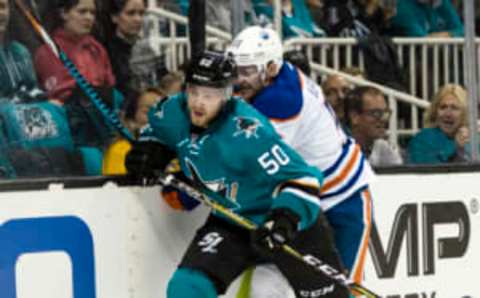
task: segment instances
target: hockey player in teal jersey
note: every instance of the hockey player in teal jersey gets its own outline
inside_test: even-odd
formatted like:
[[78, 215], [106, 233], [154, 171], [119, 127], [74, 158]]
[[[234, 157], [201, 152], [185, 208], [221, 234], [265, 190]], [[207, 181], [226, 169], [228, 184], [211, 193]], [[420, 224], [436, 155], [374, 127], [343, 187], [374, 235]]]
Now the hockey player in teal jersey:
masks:
[[264, 262], [275, 263], [293, 287], [298, 297], [311, 297], [317, 293], [325, 293], [324, 297], [348, 298], [348, 290], [325, 278], [304, 264], [285, 254], [280, 248], [284, 244], [289, 244], [302, 253], [312, 255], [343, 271], [341, 263], [332, 243], [332, 236], [316, 197], [323, 179], [321, 171], [307, 165], [300, 156], [282, 141], [266, 118], [242, 100], [231, 96], [235, 68], [232, 62], [219, 53], [205, 52], [193, 61], [188, 71], [186, 92], [164, 99], [149, 112], [149, 123], [143, 130], [141, 137], [126, 158], [126, 167], [130, 173], [143, 176], [152, 176], [155, 170], [163, 170], [173, 157], [178, 157], [184, 175], [198, 185], [206, 187], [221, 195], [213, 198], [228, 208], [258, 224], [260, 228], [252, 232], [238, 226], [214, 211], [196, 234], [168, 285], [167, 298], [212, 298], [224, 294], [231, 282], [250, 266]]

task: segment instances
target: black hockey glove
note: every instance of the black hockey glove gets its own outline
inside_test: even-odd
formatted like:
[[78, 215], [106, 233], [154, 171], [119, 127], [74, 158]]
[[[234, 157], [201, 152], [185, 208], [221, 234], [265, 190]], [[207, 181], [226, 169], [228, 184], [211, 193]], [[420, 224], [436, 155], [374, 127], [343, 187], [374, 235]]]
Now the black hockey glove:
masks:
[[300, 220], [299, 216], [290, 210], [283, 208], [278, 209], [274, 209], [267, 218], [262, 226], [253, 231], [251, 237], [253, 249], [259, 253], [268, 256], [281, 249], [282, 245], [288, 244], [296, 237], [298, 230], [298, 224]]
[[143, 142], [137, 142], [133, 144], [131, 151], [126, 155], [125, 166], [129, 174], [133, 175], [139, 178], [154, 178], [155, 172], [159, 170], [163, 171], [166, 166], [175, 156], [173, 152], [160, 143], [152, 141], [147, 141]]

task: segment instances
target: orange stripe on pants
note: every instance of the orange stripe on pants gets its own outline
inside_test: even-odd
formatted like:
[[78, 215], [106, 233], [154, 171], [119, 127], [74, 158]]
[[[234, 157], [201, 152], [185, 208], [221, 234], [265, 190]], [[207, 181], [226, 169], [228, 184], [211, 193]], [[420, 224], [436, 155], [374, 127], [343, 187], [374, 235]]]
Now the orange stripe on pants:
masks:
[[358, 256], [357, 261], [352, 269], [351, 277], [353, 282], [357, 283], [361, 283], [363, 276], [363, 271], [365, 263], [366, 256], [367, 254], [371, 228], [372, 224], [372, 216], [371, 195], [368, 189], [367, 189], [361, 193], [364, 200], [364, 212], [366, 220], [365, 226], [366, 224], [363, 240], [361, 244]]

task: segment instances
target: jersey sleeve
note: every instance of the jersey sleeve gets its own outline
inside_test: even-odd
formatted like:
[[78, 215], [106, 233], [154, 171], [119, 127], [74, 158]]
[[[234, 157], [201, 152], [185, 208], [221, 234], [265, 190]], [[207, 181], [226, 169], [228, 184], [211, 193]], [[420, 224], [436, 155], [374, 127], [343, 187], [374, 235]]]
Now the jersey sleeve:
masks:
[[141, 129], [139, 141], [153, 141], [161, 143], [174, 152], [177, 144], [187, 128], [188, 119], [186, 119], [181, 107], [184, 95], [180, 94], [171, 97], [167, 97], [163, 99], [158, 103], [152, 107], [148, 113], [148, 124]]
[[308, 165], [294, 150], [281, 140], [279, 136], [267, 127], [259, 127], [257, 134], [258, 138], [250, 139], [248, 146], [256, 149], [252, 151], [254, 156], [243, 157], [249, 159], [244, 161], [250, 164], [253, 173], [260, 175], [259, 179], [265, 179], [265, 184], [274, 189], [272, 196], [273, 202], [270, 209], [286, 208], [297, 214], [300, 218], [300, 229], [304, 229], [310, 226], [314, 222], [318, 215], [320, 208], [320, 204], [318, 196], [323, 179], [322, 173], [317, 169]]

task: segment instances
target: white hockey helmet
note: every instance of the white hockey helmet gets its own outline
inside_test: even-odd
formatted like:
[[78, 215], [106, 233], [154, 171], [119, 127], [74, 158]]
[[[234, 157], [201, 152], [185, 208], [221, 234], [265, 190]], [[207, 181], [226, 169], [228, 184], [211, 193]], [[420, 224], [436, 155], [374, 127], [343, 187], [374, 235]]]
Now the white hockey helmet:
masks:
[[227, 50], [227, 54], [232, 55], [236, 65], [240, 67], [253, 65], [257, 66], [258, 70], [262, 72], [265, 70], [269, 63], [276, 63], [279, 70], [283, 63], [283, 47], [279, 35], [272, 29], [259, 26], [252, 26], [246, 28], [237, 35]]

